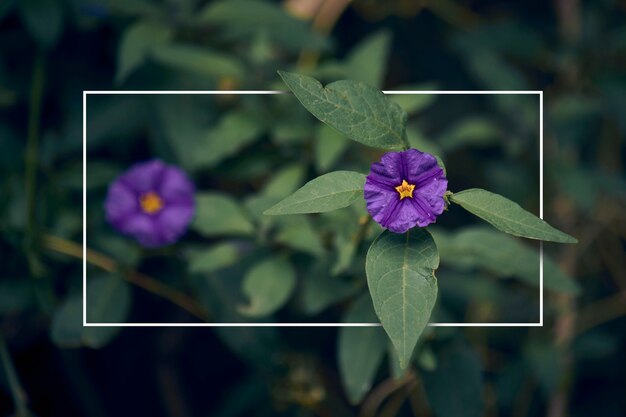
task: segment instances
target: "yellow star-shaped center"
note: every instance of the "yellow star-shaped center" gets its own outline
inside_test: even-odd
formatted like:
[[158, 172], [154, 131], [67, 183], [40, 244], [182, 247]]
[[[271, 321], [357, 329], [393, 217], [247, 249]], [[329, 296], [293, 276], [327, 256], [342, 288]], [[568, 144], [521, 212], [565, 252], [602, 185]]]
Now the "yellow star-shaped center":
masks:
[[140, 202], [141, 208], [144, 212], [149, 214], [153, 214], [159, 211], [163, 208], [163, 201], [157, 193], [151, 191], [141, 195], [139, 200]]
[[407, 197], [412, 198], [413, 198], [413, 192], [415, 188], [415, 184], [410, 184], [405, 180], [403, 180], [401, 185], [400, 185], [394, 188], [399, 193], [400, 197], [400, 201], [401, 200]]

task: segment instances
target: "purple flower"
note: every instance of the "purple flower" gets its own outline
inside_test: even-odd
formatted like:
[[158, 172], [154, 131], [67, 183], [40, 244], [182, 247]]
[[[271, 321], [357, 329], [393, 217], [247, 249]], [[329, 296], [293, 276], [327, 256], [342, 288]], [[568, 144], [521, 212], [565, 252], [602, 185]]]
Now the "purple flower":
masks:
[[114, 227], [122, 233], [134, 237], [142, 246], [151, 247], [161, 246], [175, 242], [184, 234], [194, 214], [195, 207], [194, 194], [194, 187], [184, 172], [175, 166], [167, 165], [158, 159], [134, 165], [110, 184], [105, 203], [106, 218]]
[[413, 149], [401, 152], [390, 152], [383, 155], [380, 162], [373, 163], [364, 187], [364, 197], [366, 201], [368, 211], [375, 221], [391, 231], [397, 233], [403, 233], [416, 226], [424, 227], [436, 221], [437, 216], [443, 212], [445, 205], [443, 197], [447, 189], [447, 180], [442, 169], [433, 155]]

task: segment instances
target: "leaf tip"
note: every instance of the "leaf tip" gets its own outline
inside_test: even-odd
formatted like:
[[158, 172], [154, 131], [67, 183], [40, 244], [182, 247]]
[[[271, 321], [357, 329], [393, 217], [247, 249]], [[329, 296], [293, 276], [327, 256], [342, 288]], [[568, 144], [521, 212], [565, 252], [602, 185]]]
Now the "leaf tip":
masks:
[[566, 238], [564, 239], [563, 243], [575, 244], [580, 243], [577, 241], [579, 240], [574, 237], [566, 234]]

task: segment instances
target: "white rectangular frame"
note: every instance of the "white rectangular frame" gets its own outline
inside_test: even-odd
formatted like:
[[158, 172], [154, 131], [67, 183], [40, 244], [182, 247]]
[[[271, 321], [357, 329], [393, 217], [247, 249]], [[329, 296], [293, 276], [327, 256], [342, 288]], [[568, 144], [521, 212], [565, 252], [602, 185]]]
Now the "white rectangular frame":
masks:
[[[87, 195], [86, 191], [87, 171], [87, 95], [265, 95], [286, 94], [290, 92], [281, 90], [251, 90], [163, 91], [95, 90], [93, 91], [83, 91], [83, 259], [83, 327], [90, 327], [379, 327], [381, 323], [213, 323], [87, 323], [87, 248], [86, 209]], [[391, 95], [421, 94], [438, 95], [539, 95], [539, 101], [539, 211], [539, 217], [543, 220], [543, 91], [535, 90], [513, 91], [515, 90], [499, 91], [439, 91], [417, 90], [415, 91], [383, 91], [383, 93]], [[495, 327], [543, 327], [544, 317], [544, 290], [543, 286], [544, 272], [544, 263], [543, 242], [540, 241], [539, 294], [539, 322], [523, 323], [428, 323], [429, 327], [476, 327], [480, 328]]]

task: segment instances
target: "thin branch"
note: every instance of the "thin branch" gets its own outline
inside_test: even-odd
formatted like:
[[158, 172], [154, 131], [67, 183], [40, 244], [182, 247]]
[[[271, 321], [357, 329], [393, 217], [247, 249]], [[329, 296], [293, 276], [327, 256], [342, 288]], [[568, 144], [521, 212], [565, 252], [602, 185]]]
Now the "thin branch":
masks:
[[407, 372], [406, 375], [399, 379], [390, 378], [382, 382], [372, 390], [372, 392], [364, 399], [359, 415], [361, 417], [374, 417], [377, 411], [385, 400], [396, 391], [410, 383], [410, 382], [415, 380], [415, 376], [413, 372]]
[[[209, 321], [209, 315], [202, 305], [191, 297], [163, 283], [156, 279], [133, 270], [122, 268], [114, 259], [87, 247], [87, 262], [98, 267], [103, 270], [112, 273], [118, 273], [129, 282], [169, 301], [175, 304], [202, 321]], [[45, 235], [42, 239], [42, 245], [47, 249], [73, 257], [78, 259], [82, 259], [82, 246], [71, 241], [55, 236]]]

